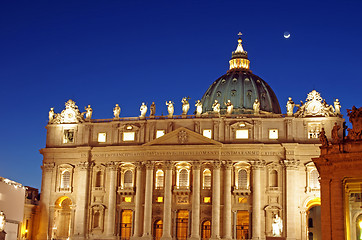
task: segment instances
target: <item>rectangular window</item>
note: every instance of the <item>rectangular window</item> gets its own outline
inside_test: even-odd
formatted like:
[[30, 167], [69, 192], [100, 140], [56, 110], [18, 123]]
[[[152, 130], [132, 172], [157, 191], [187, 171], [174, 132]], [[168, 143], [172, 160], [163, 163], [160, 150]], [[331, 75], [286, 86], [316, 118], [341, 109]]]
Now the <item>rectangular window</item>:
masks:
[[278, 139], [278, 129], [269, 129], [269, 139]]
[[157, 130], [156, 133], [156, 138], [163, 137], [161, 136], [165, 135], [165, 130]]
[[99, 143], [103, 143], [106, 142], [106, 133], [98, 133], [98, 141]]
[[212, 130], [210, 129], [204, 129], [203, 132], [203, 136], [211, 139], [212, 137]]
[[321, 124], [319, 123], [308, 123], [308, 138], [310, 139], [314, 139], [319, 138], [319, 134], [321, 130]]
[[132, 201], [132, 197], [124, 197], [124, 202], [131, 203]]
[[64, 129], [63, 143], [74, 143], [74, 129], [66, 129], [65, 131]]
[[163, 197], [157, 197], [157, 202], [162, 203], [163, 201]]
[[135, 132], [123, 132], [123, 141], [134, 141], [135, 139]]
[[211, 197], [204, 197], [204, 200], [203, 198], [204, 203], [211, 203]]
[[249, 137], [249, 130], [247, 129], [239, 129], [237, 130], [236, 131], [236, 139], [248, 139]]
[[247, 198], [245, 197], [239, 197], [238, 200], [239, 203], [247, 203]]

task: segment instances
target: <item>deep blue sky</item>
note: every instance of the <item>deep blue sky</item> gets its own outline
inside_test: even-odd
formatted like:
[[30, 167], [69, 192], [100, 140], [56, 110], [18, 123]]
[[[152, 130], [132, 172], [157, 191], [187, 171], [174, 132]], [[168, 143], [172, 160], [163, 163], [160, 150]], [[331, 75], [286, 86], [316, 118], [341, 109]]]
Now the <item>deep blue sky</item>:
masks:
[[[45, 146], [48, 112], [50, 107], [55, 107], [55, 112], [60, 113], [69, 98], [74, 99], [81, 110], [89, 103], [93, 109], [93, 118], [111, 118], [114, 105], [118, 102], [122, 108], [121, 116], [138, 116], [140, 103], [156, 101], [157, 115], [166, 114], [165, 100], [173, 100], [176, 104], [175, 114], [181, 114], [181, 97], [191, 96], [191, 103], [201, 98], [210, 84], [228, 70], [228, 62], [237, 45], [237, 32], [243, 32], [243, 45], [249, 56], [253, 73], [264, 79], [276, 93], [284, 114], [287, 99], [290, 95], [295, 102], [304, 101], [310, 90], [317, 89], [330, 105], [336, 97], [340, 99], [344, 116], [347, 109], [354, 105], [361, 107], [362, 33], [361, 0], [324, 1], [168, 1], [3, 1], [0, 7], [0, 67], [1, 131], [0, 175], [30, 186], [40, 188], [42, 156], [37, 151]], [[282, 38], [286, 30], [292, 34], [289, 39]]]

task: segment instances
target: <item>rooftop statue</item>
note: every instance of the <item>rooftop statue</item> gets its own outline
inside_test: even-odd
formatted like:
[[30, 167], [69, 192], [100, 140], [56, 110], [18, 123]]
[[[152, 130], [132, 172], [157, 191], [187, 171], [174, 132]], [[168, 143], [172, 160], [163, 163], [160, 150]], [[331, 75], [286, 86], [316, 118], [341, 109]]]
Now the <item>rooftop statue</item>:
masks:
[[351, 140], [361, 140], [362, 138], [362, 107], [361, 107], [357, 109], [354, 105], [351, 110], [349, 109], [347, 109], [347, 115], [349, 118], [349, 120], [352, 124], [352, 129], [348, 128], [348, 134], [347, 138]]
[[231, 115], [233, 111], [233, 107], [234, 107], [232, 103], [231, 104], [231, 100], [229, 100], [225, 103], [224, 101], [224, 105], [226, 106], [227, 110], [226, 109], [227, 115]]
[[287, 109], [287, 116], [293, 116], [294, 109], [295, 103], [293, 102], [291, 97], [289, 97], [287, 103], [286, 107]]
[[153, 118], [154, 118], [156, 110], [156, 107], [154, 102], [153, 101], [150, 107], [150, 117]]
[[216, 101], [215, 99], [213, 106], [212, 104], [213, 111], [214, 113], [220, 115], [220, 104], [217, 99]]
[[173, 103], [174, 104], [172, 101], [168, 101], [168, 103], [166, 100], [166, 104], [168, 107], [167, 106], [168, 113], [168, 117], [171, 118], [173, 117], [174, 109]]
[[196, 117], [200, 117], [202, 113], [202, 102], [199, 100], [197, 100], [195, 104], [196, 110]]
[[341, 106], [339, 100], [340, 99], [336, 99], [334, 102], [334, 106], [335, 112], [336, 115], [340, 115], [341, 114], [340, 109], [341, 111]]
[[114, 115], [114, 119], [119, 119], [119, 114], [120, 116], [121, 109], [117, 103], [113, 110]]
[[333, 126], [331, 134], [332, 138], [332, 142], [335, 143], [339, 143], [340, 141], [340, 137], [338, 136], [338, 132], [340, 128], [340, 126], [336, 123], [338, 122], [335, 122], [334, 127]]
[[53, 121], [55, 113], [54, 112], [54, 108], [52, 108], [54, 107], [50, 108], [49, 115], [49, 123], [51, 123]]
[[90, 105], [87, 106], [89, 107], [85, 107], [86, 113], [85, 112], [86, 116], [86, 120], [90, 121], [89, 120], [91, 119], [93, 110], [92, 109]]
[[322, 145], [324, 147], [329, 145], [327, 137], [326, 137], [324, 128], [322, 128], [321, 132], [319, 134], [319, 138]]
[[187, 113], [189, 110], [190, 106], [188, 100], [189, 99], [191, 98], [187, 97], [183, 97], [181, 103], [182, 101], [182, 115], [187, 115]]
[[260, 113], [260, 101], [259, 103], [258, 99], [255, 99], [253, 106], [254, 114], [256, 114], [256, 115]]
[[148, 109], [144, 102], [142, 102], [142, 104], [140, 108], [140, 113], [141, 113], [140, 117], [141, 119], [145, 119], [145, 116], [147, 112], [147, 108]]

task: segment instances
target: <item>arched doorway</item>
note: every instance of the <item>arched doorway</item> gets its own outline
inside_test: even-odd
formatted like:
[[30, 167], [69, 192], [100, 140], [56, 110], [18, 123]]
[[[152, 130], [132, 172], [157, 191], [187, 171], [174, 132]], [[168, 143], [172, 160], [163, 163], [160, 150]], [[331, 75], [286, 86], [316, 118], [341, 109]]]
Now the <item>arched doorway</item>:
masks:
[[203, 222], [202, 225], [201, 239], [203, 240], [210, 239], [211, 235], [211, 222], [208, 220], [207, 220]]
[[188, 225], [189, 211], [187, 210], [180, 210], [177, 212], [176, 227], [176, 239], [179, 240], [186, 240], [188, 237]]
[[320, 240], [322, 239], [321, 232], [321, 202], [320, 198], [314, 198], [307, 203], [306, 219], [307, 235], [307, 240]]
[[121, 239], [124, 240], [129, 240], [131, 236], [132, 232], [132, 214], [133, 214], [132, 210], [126, 209], [124, 210], [122, 210], [121, 215]]
[[163, 221], [161, 220], [156, 220], [154, 224], [154, 240], [160, 240], [162, 236], [163, 230]]
[[71, 236], [70, 232], [70, 228], [72, 219], [71, 218], [71, 210], [72, 202], [69, 197], [62, 196], [64, 197], [61, 197], [55, 202], [54, 213], [52, 232], [52, 237], [56, 239], [66, 239]]
[[360, 214], [356, 219], [356, 235], [358, 240], [362, 240], [362, 214]]

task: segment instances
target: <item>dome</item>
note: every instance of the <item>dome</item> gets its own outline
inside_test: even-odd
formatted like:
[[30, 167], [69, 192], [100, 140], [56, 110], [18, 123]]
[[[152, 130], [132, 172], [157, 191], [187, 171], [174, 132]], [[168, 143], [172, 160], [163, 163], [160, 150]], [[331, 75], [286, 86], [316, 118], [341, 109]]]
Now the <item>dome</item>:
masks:
[[253, 113], [253, 105], [256, 98], [260, 103], [260, 113], [271, 113], [280, 114], [281, 112], [278, 100], [275, 94], [269, 85], [262, 79], [256, 75], [253, 74], [249, 69], [249, 65], [250, 63], [247, 57], [247, 52], [243, 50], [241, 43], [242, 41], [240, 37], [238, 41], [239, 43], [237, 49], [232, 53], [232, 57], [230, 61], [230, 68], [228, 72], [213, 82], [203, 96], [201, 101], [203, 105], [203, 112], [212, 112], [213, 110], [212, 106], [216, 99], [220, 103], [221, 113], [225, 113], [226, 109], [225, 103], [230, 100], [234, 107], [233, 114], [249, 114]]

